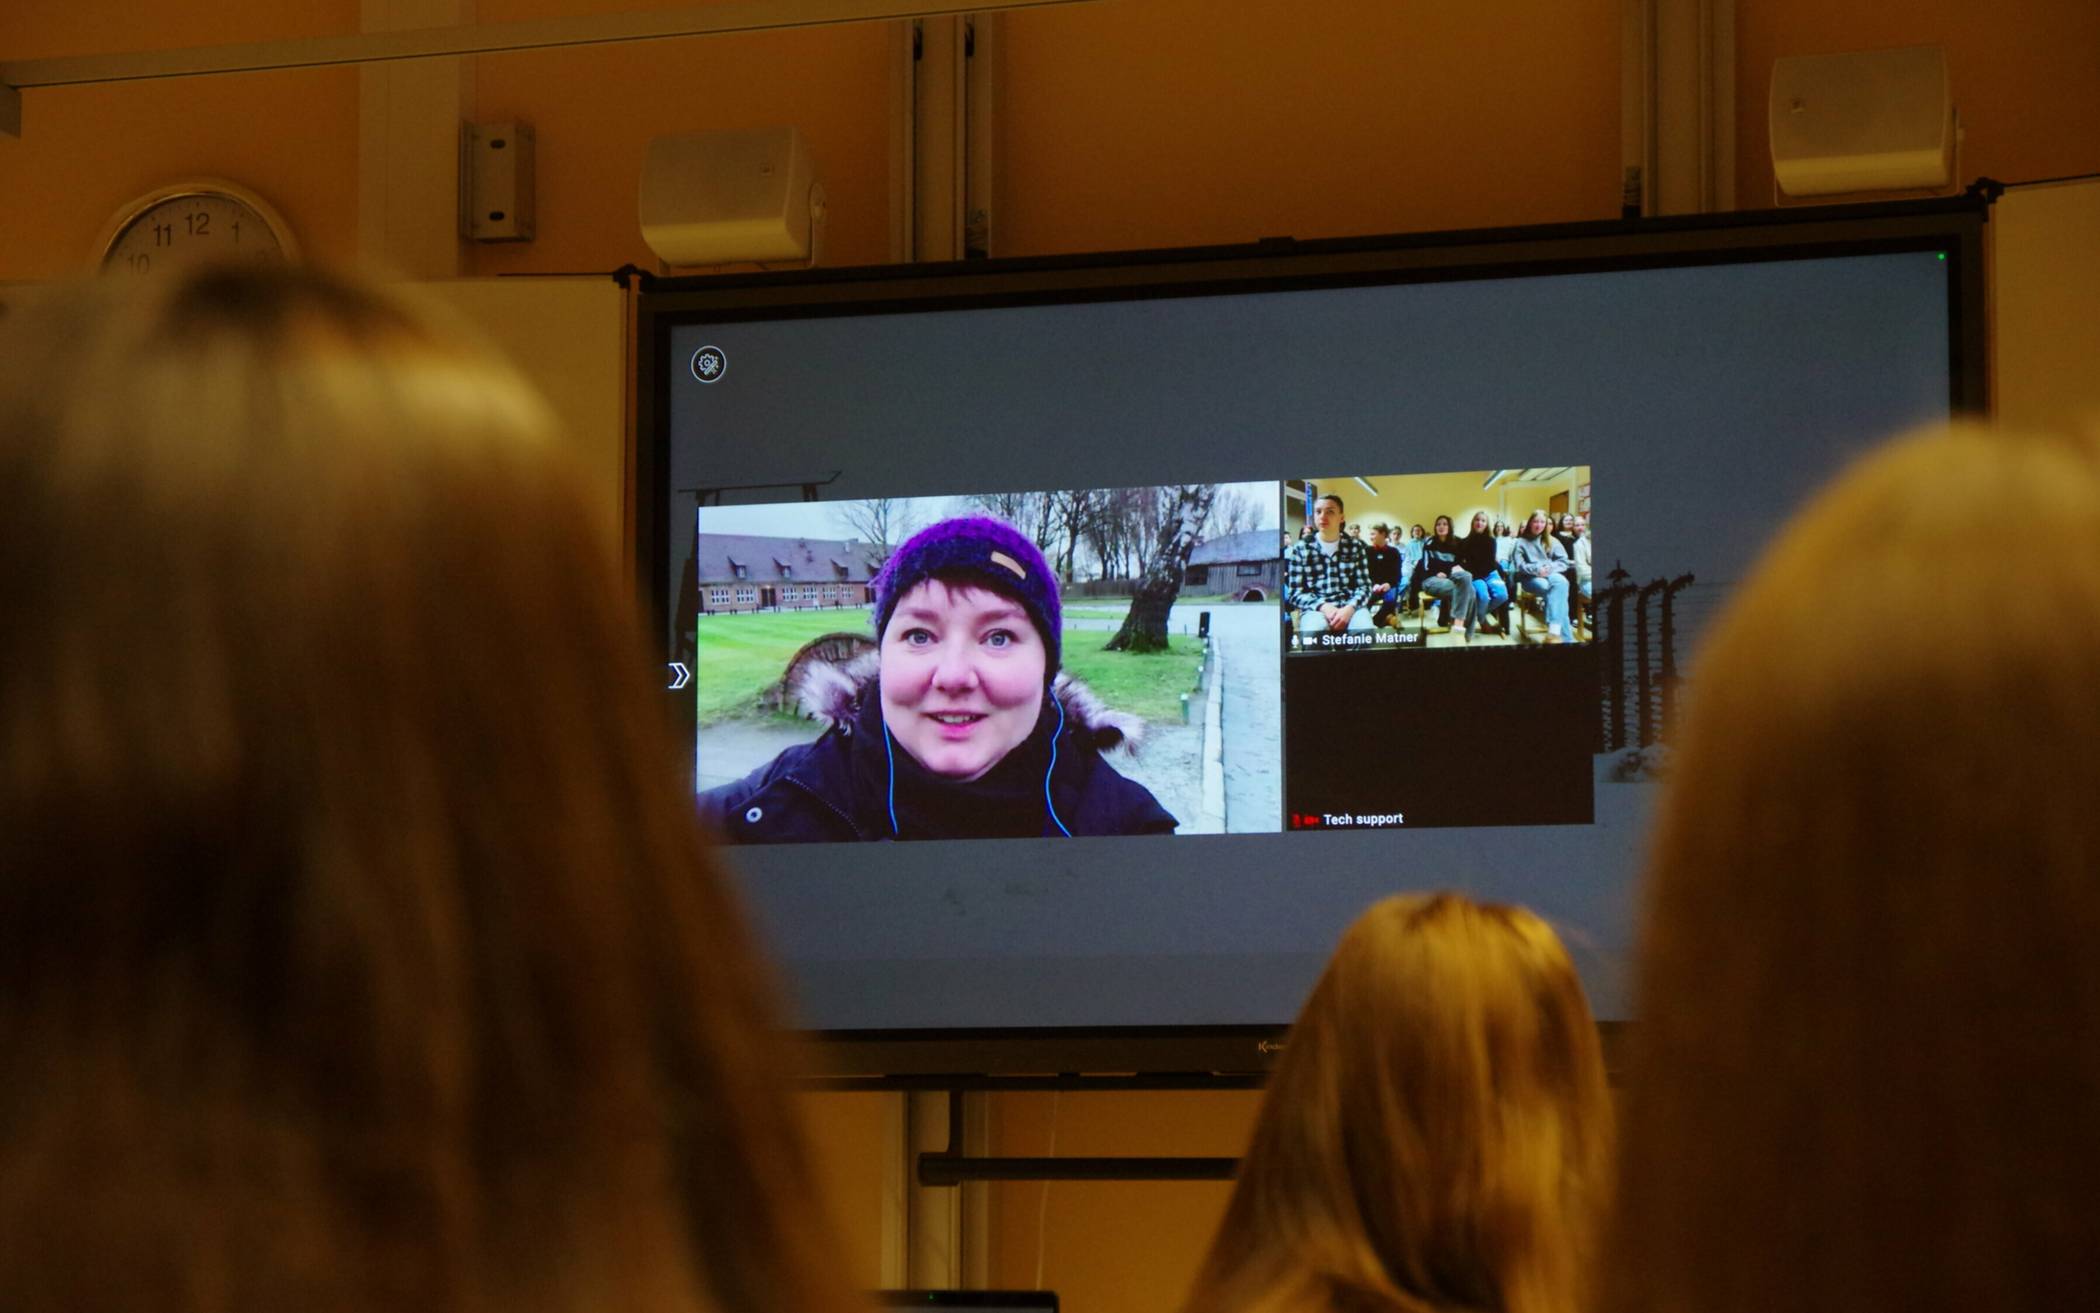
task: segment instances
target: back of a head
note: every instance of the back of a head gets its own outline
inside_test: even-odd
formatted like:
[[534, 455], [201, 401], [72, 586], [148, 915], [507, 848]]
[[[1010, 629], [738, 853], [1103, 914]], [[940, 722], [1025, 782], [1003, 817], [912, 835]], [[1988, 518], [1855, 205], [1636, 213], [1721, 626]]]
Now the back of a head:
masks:
[[1185, 1307], [1188, 1313], [1236, 1313], [1240, 1310], [1501, 1310], [1507, 1313], [1563, 1313], [1576, 1307], [1586, 1287], [1592, 1223], [1608, 1192], [1612, 1118], [1598, 1038], [1574, 968], [1550, 927], [1523, 908], [1483, 904], [1449, 893], [1388, 898], [1371, 908], [1348, 931], [1288, 1035], [1225, 1218]]
[[543, 408], [508, 371], [397, 300], [322, 275], [223, 270], [149, 287], [87, 284], [21, 309], [0, 326], [0, 598], [0, 1070], [0, 1303], [13, 1310], [300, 1310], [828, 1307], [837, 1295], [796, 1134], [776, 1092], [766, 990], [732, 903], [699, 846], [654, 713], [601, 514], [559, 458]]
[[1792, 523], [1710, 636], [1694, 670], [1688, 724], [1663, 804], [1649, 873], [1625, 1151], [1605, 1306], [1615, 1312], [1787, 1313], [1814, 1308], [1924, 1313], [2079, 1307], [2091, 1303], [2100, 1218], [2092, 1203], [2100, 1162], [2100, 822], [2100, 556], [2092, 548], [2100, 452], [2071, 441], [1961, 428], [1906, 439], [1860, 462]]

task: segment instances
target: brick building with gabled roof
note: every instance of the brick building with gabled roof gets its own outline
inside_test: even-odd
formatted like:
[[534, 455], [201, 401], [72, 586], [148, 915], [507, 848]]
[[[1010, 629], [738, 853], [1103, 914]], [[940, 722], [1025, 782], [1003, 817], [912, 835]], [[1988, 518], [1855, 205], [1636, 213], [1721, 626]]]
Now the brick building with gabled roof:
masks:
[[695, 577], [699, 612], [706, 613], [867, 605], [872, 602], [871, 580], [882, 565], [872, 544], [855, 540], [702, 533], [696, 537]]

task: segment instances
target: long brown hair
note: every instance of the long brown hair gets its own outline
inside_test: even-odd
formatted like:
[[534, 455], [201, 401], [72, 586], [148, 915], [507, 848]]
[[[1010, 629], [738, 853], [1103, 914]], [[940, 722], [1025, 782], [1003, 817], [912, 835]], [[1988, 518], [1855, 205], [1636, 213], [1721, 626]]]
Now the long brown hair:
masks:
[[546, 413], [511, 373], [397, 300], [326, 276], [217, 270], [146, 290], [100, 281], [21, 308], [0, 335], [0, 997], [0, 1303], [12, 1310], [313, 1310], [836, 1309], [845, 1299], [797, 1128], [785, 1106], [768, 989], [722, 879], [702, 849], [655, 710], [602, 514], [559, 458]]
[[[2092, 445], [1961, 427], [1906, 439], [1862, 461], [1790, 524], [1706, 641], [1650, 860], [1622, 1185], [1603, 1306], [1618, 1313], [1790, 1313], [1812, 1309], [1959, 1313], [2091, 1307], [2100, 1232], [2100, 821], [2100, 562], [2088, 527], [2100, 494], [2100, 459]], [[1968, 543], [1947, 550], [1949, 526], [2021, 525], [2013, 556]]]
[[1508, 1313], [1570, 1313], [1586, 1291], [1593, 1220], [1606, 1199], [1611, 1150], [1611, 1112], [1598, 1036], [1573, 966], [1552, 929], [1525, 908], [1481, 904], [1450, 893], [1388, 898], [1364, 913], [1345, 935], [1288, 1036], [1222, 1224], [1185, 1306], [1186, 1313], [1238, 1313], [1242, 1310], [1496, 1310]]

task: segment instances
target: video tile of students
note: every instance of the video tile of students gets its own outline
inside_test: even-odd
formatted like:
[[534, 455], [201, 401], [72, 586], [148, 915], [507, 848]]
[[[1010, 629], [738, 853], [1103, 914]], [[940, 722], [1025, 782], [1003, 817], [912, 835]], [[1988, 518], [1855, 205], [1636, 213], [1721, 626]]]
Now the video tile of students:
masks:
[[1587, 603], [1594, 593], [1590, 533], [1591, 479], [1589, 466], [1570, 466], [1400, 475], [1360, 475], [1292, 481], [1287, 485], [1283, 596], [1291, 652], [1301, 654], [1587, 643], [1592, 638]]
[[[1272, 607], [1280, 576], [1279, 484], [1264, 482], [1049, 491], [698, 509], [688, 607], [693, 615], [696, 779], [702, 811], [725, 840], [742, 843], [1276, 832], [1281, 814], [1279, 637]], [[1235, 778], [1235, 807], [1228, 813], [1210, 758]], [[1229, 680], [1234, 715], [1219, 714]]]
[[[1598, 655], [1585, 602], [1591, 594], [1588, 466], [1306, 479], [1286, 484], [1283, 625], [1291, 656], [1284, 670], [1285, 828], [1296, 832], [1359, 828], [1589, 824], [1602, 744]], [[1372, 655], [1402, 651], [1416, 655], [1387, 661]]]

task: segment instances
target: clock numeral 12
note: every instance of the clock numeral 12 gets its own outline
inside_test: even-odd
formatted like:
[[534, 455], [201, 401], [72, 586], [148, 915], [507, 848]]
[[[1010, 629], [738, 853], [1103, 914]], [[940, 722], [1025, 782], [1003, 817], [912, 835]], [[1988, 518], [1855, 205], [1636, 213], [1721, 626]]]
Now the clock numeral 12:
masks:
[[209, 234], [210, 228], [210, 215], [206, 212], [192, 212], [186, 216], [189, 236], [205, 236]]

